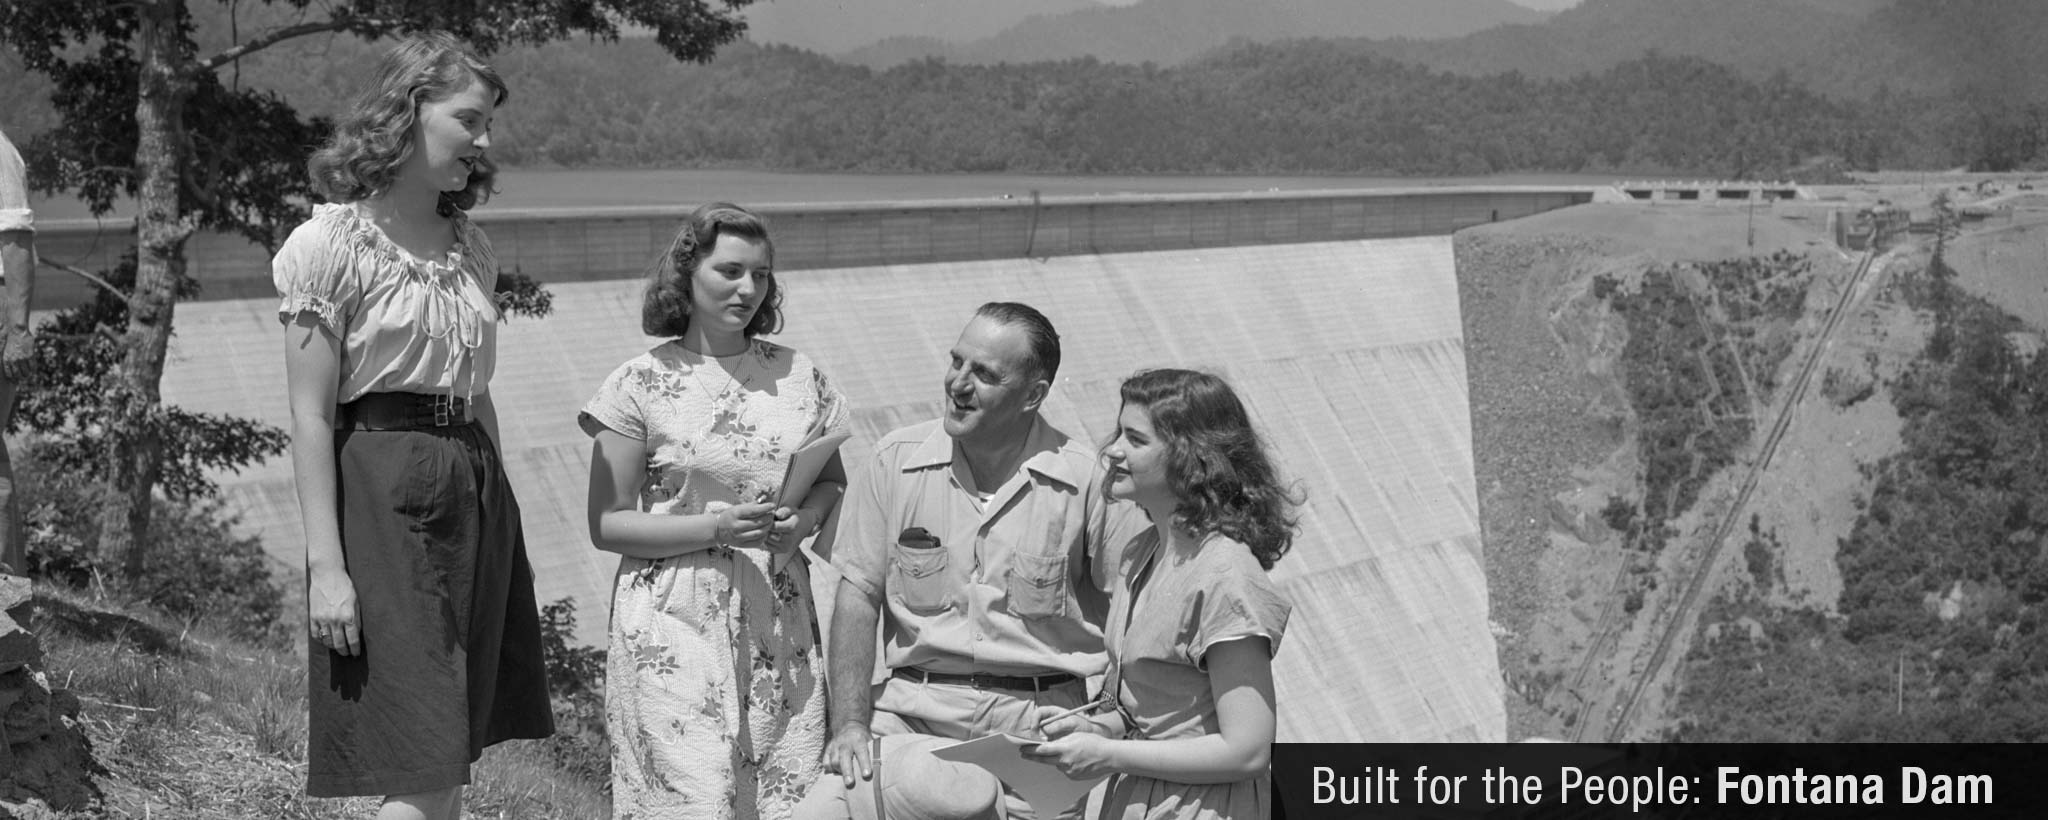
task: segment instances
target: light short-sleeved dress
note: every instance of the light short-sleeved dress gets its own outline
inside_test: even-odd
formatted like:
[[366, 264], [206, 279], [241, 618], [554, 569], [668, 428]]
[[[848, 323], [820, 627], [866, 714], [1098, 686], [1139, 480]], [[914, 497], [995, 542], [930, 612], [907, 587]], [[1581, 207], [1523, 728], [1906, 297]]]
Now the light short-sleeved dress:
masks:
[[[776, 556], [757, 548], [713, 548], [664, 559], [622, 558], [615, 578], [606, 686], [607, 716], [613, 748], [613, 812], [619, 820], [787, 818], [817, 777], [825, 738], [825, 698], [818, 628], [806, 564], [800, 556]], [[745, 352], [713, 361], [671, 341], [625, 363], [605, 380], [578, 420], [594, 436], [601, 427], [644, 442], [649, 461], [639, 505], [644, 512], [688, 515], [769, 498], [778, 493], [790, 452], [813, 434], [845, 432], [850, 414], [844, 397], [804, 353], [756, 339]]]
[[[1193, 554], [1172, 554], [1162, 549], [1156, 528], [1132, 541], [1105, 633], [1113, 670], [1106, 685], [1118, 689], [1120, 705], [1134, 723], [1131, 737], [1152, 740], [1180, 739], [1221, 732], [1215, 703], [1204, 658], [1211, 647], [1226, 641], [1253, 636], [1266, 637], [1270, 651], [1277, 653], [1291, 607], [1246, 545], [1220, 535], [1210, 536]], [[1122, 820], [1262, 820], [1271, 816], [1270, 772], [1254, 778], [1225, 784], [1187, 784], [1127, 774], [1112, 776], [1105, 793], [1101, 817]]]

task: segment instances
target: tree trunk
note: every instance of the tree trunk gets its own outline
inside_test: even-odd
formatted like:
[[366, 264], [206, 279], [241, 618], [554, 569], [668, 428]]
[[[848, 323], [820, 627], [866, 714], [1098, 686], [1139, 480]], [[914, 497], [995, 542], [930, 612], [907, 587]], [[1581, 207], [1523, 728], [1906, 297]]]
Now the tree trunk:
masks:
[[189, 143], [185, 133], [184, 106], [193, 90], [192, 61], [178, 27], [183, 0], [158, 0], [140, 5], [138, 38], [139, 88], [136, 116], [138, 129], [136, 164], [140, 176], [137, 273], [125, 332], [122, 336], [123, 356], [117, 371], [108, 375], [107, 386], [118, 409], [108, 467], [112, 488], [100, 524], [100, 549], [103, 556], [118, 559], [129, 578], [139, 575], [147, 552], [152, 493], [161, 473], [160, 384], [173, 318], [176, 286], [185, 274], [184, 244], [194, 229], [180, 206], [182, 172], [188, 161]]

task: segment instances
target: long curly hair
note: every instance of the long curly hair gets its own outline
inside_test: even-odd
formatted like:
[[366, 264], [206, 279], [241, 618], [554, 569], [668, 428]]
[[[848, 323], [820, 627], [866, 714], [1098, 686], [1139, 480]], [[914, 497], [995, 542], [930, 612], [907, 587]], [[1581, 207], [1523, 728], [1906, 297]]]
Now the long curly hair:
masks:
[[[510, 94], [498, 74], [451, 34], [436, 31], [417, 34], [400, 42], [380, 60], [375, 82], [363, 91], [337, 123], [327, 144], [311, 156], [307, 167], [314, 191], [332, 203], [358, 202], [387, 190], [414, 149], [412, 134], [422, 104], [447, 99], [481, 81], [493, 91], [494, 105], [502, 105]], [[444, 217], [488, 201], [497, 169], [487, 155], [477, 156], [464, 189], [441, 193], [436, 210]]]
[[1291, 547], [1299, 524], [1293, 510], [1302, 502], [1298, 490], [1283, 486], [1243, 403], [1224, 380], [1211, 374], [1183, 369], [1143, 370], [1126, 379], [1119, 388], [1124, 407], [1142, 407], [1149, 415], [1154, 431], [1166, 449], [1167, 480], [1176, 500], [1175, 524], [1198, 536], [1221, 534], [1248, 545], [1263, 568], [1270, 570]]
[[[685, 218], [667, 251], [652, 266], [642, 305], [642, 331], [649, 336], [676, 337], [684, 334], [689, 326], [693, 275], [704, 258], [712, 251], [719, 235], [726, 234], [766, 243], [772, 261], [774, 249], [765, 221], [752, 211], [730, 202], [714, 202], [699, 207]], [[781, 308], [783, 295], [775, 276], [769, 276], [768, 291], [743, 333], [748, 339], [779, 332], [782, 326]]]

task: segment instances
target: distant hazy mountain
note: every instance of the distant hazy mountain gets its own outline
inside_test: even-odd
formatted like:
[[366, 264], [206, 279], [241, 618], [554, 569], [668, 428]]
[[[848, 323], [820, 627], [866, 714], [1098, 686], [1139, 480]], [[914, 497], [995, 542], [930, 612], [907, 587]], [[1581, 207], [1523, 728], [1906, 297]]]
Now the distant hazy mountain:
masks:
[[991, 37], [963, 44], [940, 37], [895, 37], [845, 54], [847, 61], [878, 67], [930, 56], [975, 63], [1032, 62], [1091, 56], [1109, 62], [1174, 64], [1237, 39], [1259, 42], [1300, 37], [1440, 38], [1455, 37], [1499, 25], [1538, 22], [1550, 15], [1503, 0], [1145, 0], [1126, 7], [1100, 7], [1029, 18]]
[[1669, 55], [1697, 56], [1732, 66], [1788, 68], [1831, 60], [1832, 46], [1853, 34], [1869, 16], [1868, 8], [1845, 10], [1823, 0], [1585, 0], [1581, 5], [1561, 12], [1540, 25], [1504, 26], [1452, 40], [1436, 42], [1398, 42], [1371, 44], [1371, 50], [1389, 57], [1462, 73], [1487, 74], [1514, 71], [1536, 76], [1556, 77], [1594, 71], [1654, 51]]
[[2048, 3], [2042, 0], [1587, 0], [1541, 24], [1504, 26], [1449, 40], [1360, 42], [1355, 46], [1394, 59], [1465, 74], [1489, 74], [1512, 71], [1540, 77], [1558, 77], [1600, 70], [1650, 52], [1706, 58], [1758, 78], [1782, 71], [1796, 83], [1839, 97], [1866, 97], [1879, 88], [1942, 93], [1971, 89], [2027, 97], [2047, 90], [2039, 80], [2048, 70]]
[[784, 44], [828, 54], [836, 54], [867, 46], [890, 37], [929, 37], [938, 42], [963, 43], [990, 36], [1034, 15], [1057, 14], [1104, 7], [1095, 0], [854, 0], [758, 0], [743, 11], [749, 25], [749, 37], [756, 42]]

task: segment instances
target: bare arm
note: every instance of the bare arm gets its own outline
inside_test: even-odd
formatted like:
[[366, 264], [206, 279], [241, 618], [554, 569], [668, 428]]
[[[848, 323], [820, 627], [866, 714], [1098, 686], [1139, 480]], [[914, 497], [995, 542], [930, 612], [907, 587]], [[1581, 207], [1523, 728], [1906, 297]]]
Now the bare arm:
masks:
[[4, 275], [7, 311], [5, 316], [0, 316], [0, 344], [8, 363], [25, 359], [29, 353], [28, 329], [35, 274], [34, 267], [33, 232], [20, 230], [0, 231], [0, 275]]
[[854, 584], [842, 580], [836, 593], [828, 652], [828, 680], [832, 735], [824, 754], [823, 769], [842, 774], [848, 787], [853, 785], [855, 775], [867, 780], [873, 776], [870, 724], [873, 711], [870, 687], [875, 671], [875, 641], [880, 608], [880, 595], [867, 593]]
[[309, 624], [315, 635], [340, 654], [353, 655], [361, 649], [355, 590], [347, 571], [340, 541], [337, 502], [338, 472], [334, 449], [335, 400], [338, 388], [341, 352], [340, 341], [323, 329], [314, 313], [300, 312], [285, 329], [285, 352], [291, 420], [291, 454], [306, 546]]
[[1121, 772], [1181, 783], [1226, 783], [1250, 778], [1268, 769], [1275, 730], [1274, 701], [1268, 640], [1255, 636], [1226, 641], [1212, 646], [1206, 655], [1211, 693], [1217, 705], [1219, 732], [1196, 737], [1168, 740], [1109, 740], [1095, 734], [1079, 732], [1039, 746], [1033, 755], [1053, 762], [1071, 775], [1082, 776]]
[[652, 514], [640, 511], [638, 494], [646, 479], [646, 443], [604, 428], [595, 435], [588, 498], [588, 524], [593, 545], [602, 550], [643, 559], [660, 559], [709, 549], [722, 541], [730, 546], [761, 547], [773, 521], [771, 504], [763, 503], [736, 505], [720, 512], [685, 515]]

